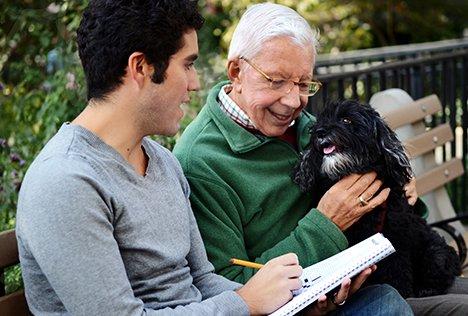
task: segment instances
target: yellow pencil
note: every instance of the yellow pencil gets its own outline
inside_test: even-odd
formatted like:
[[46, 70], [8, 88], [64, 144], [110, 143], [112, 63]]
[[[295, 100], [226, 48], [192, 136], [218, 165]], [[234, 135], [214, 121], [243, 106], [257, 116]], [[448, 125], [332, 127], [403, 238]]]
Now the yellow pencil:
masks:
[[263, 266], [262, 264], [251, 262], [243, 260], [232, 258], [231, 260], [230, 258], [230, 263], [236, 265], [238, 265], [251, 268], [258, 269], [262, 268]]

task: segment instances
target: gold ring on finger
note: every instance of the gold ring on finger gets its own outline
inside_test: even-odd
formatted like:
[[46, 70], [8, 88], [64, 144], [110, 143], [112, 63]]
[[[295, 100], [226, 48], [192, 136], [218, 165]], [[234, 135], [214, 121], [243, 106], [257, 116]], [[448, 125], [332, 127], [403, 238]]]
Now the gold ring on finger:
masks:
[[364, 206], [368, 205], [368, 203], [362, 196], [358, 196], [360, 197], [358, 198], [361, 205], [361, 206], [365, 207]]
[[332, 301], [332, 303], [336, 305], [341, 306], [345, 304], [346, 300], [341, 301], [343, 302], [338, 303], [335, 301], [337, 294], [336, 292], [333, 296]]

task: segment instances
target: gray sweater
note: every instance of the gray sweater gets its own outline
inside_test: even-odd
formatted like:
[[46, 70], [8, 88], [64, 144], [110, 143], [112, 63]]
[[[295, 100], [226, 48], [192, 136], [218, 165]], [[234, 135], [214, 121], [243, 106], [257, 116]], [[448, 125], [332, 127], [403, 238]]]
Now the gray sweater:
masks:
[[139, 175], [121, 155], [91, 132], [79, 126], [64, 124], [36, 158], [26, 174], [19, 197], [16, 226], [21, 264], [28, 304], [33, 314], [114, 315], [172, 314], [189, 315], [237, 315], [248, 314], [248, 309], [243, 300], [234, 292], [240, 285], [213, 273], [213, 267], [209, 262], [189, 202], [189, 187], [177, 161], [170, 152], [151, 140], [144, 138], [143, 147], [149, 159], [146, 176]]

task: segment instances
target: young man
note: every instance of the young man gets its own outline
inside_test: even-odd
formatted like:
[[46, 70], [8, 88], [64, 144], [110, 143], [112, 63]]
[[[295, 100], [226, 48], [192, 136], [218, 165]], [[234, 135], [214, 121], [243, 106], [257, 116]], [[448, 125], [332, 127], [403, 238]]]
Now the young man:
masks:
[[[319, 84], [312, 79], [317, 39], [307, 22], [295, 10], [276, 4], [264, 3], [251, 6], [243, 15], [234, 33], [229, 50], [227, 70], [229, 81], [218, 83], [209, 93], [206, 105], [180, 138], [174, 150], [190, 183], [192, 204], [210, 259], [218, 273], [238, 282], [245, 283], [256, 275], [254, 269], [228, 265], [229, 256], [262, 263], [280, 254], [288, 252], [297, 252], [301, 265], [308, 266], [345, 249], [348, 243], [342, 231], [388, 197], [388, 189], [379, 190], [381, 183], [373, 172], [362, 176], [353, 175], [340, 182], [320, 199], [311, 195], [301, 193], [290, 177], [291, 171], [309, 140], [309, 128], [315, 119], [303, 110], [310, 95], [317, 91]], [[383, 285], [362, 289], [349, 298], [345, 295], [318, 302], [323, 313], [341, 304], [335, 313], [354, 315], [411, 315], [410, 308], [393, 288]], [[364, 206], [359, 203], [359, 196], [364, 196], [369, 203]]]
[[26, 296], [30, 309], [34, 314], [111, 315], [173, 314], [188, 315], [228, 315], [261, 314], [272, 312], [291, 298], [291, 290], [299, 288], [301, 269], [294, 254], [287, 254], [269, 261], [245, 287], [214, 274], [213, 267], [209, 262], [189, 202], [189, 187], [178, 163], [171, 153], [145, 136], [154, 134], [171, 136], [177, 132], [182, 115], [181, 104], [189, 101], [189, 92], [200, 88], [193, 64], [198, 52], [196, 32], [204, 22], [194, 1], [143, 0], [139, 1], [113, 0], [91, 0], [78, 30], [79, 53], [87, 79], [89, 102], [81, 114], [70, 123], [65, 123], [39, 154], [26, 174], [20, 193], [16, 228]]

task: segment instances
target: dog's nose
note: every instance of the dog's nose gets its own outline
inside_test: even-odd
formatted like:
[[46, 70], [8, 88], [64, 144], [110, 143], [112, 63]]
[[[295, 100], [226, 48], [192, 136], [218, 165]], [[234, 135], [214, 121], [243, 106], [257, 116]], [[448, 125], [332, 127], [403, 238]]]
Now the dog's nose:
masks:
[[332, 144], [333, 143], [329, 141], [331, 140], [324, 138], [320, 138], [322, 139], [318, 139], [318, 142], [321, 148], [323, 148], [330, 147]]

